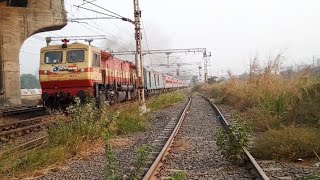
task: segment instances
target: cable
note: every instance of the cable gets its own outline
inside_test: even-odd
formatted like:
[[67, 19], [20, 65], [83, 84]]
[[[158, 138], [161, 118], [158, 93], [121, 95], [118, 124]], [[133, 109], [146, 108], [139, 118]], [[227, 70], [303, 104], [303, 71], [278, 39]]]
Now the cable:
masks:
[[121, 18], [108, 14], [98, 11], [87, 8], [81, 7], [82, 6], [73, 5], [76, 7], [90, 11], [104, 15], [106, 15], [112, 17], [116, 19], [121, 19]]
[[[128, 50], [119, 45], [115, 42], [110, 39], [107, 38], [107, 40], [108, 40], [113, 44], [121, 48], [121, 49]], [[91, 29], [91, 28], [88, 27], [83, 25], [84, 24], [79, 24], [89, 30], [94, 32], [99, 35], [100, 33], [96, 31]], [[95, 29], [99, 30], [104, 33], [105, 33], [105, 31], [99, 28], [93, 26], [89, 24], [86, 24], [89, 26]], [[111, 35], [112, 34], [108, 33], [109, 34]]]
[[115, 15], [120, 17], [121, 19], [126, 18], [122, 16], [107, 9], [93, 3], [86, 0], [83, 1], [86, 2], [99, 8], [111, 13]]
[[[145, 39], [145, 40], [147, 47], [148, 52], [150, 50], [149, 47], [147, 36], [144, 24], [142, 18], [141, 19], [141, 20], [143, 28]], [[152, 59], [150, 54], [148, 54], [150, 62], [150, 64], [153, 70], [153, 67], [154, 69]]]
[[27, 52], [22, 50], [20, 50], [20, 53], [23, 53], [33, 55], [37, 55], [37, 56], [41, 54], [36, 54], [31, 52]]
[[[88, 27], [83, 25], [84, 24], [79, 24], [89, 30], [94, 32], [99, 35], [100, 33]], [[87, 23], [87, 25], [93, 28], [102, 31], [100, 32], [104, 32], [104, 31]], [[119, 47], [122, 48], [122, 47], [118, 45], [110, 39], [107, 38], [107, 40], [108, 40]], [[74, 17], [74, 15], [72, 12], [71, 15], [72, 16]], [[68, 4], [71, 6], [74, 6], [70, 4]]]
[[[111, 21], [109, 19], [108, 22], [109, 22], [113, 25], [120, 30], [123, 30], [123, 28], [121, 28], [117, 25]], [[127, 22], [128, 18], [126, 18], [120, 15], [115, 13], [115, 15], [117, 15], [121, 18], [119, 19], [126, 20]], [[99, 8], [103, 8], [102, 9], [107, 11], [108, 12], [112, 12], [113, 14], [113, 12], [102, 7], [95, 4], [91, 3], [92, 4], [99, 7]], [[133, 37], [134, 37], [134, 34], [128, 31], [126, 31], [130, 33], [127, 33]], [[81, 6], [80, 4], [79, 6]], [[130, 21], [131, 23], [131, 20]]]
[[[81, 6], [89, 3], [90, 2], [85, 2], [84, 0], [84, 3], [79, 6]], [[98, 1], [96, 0], [92, 0], [91, 2]]]
[[[87, 24], [90, 26], [96, 29], [101, 31], [102, 32], [109, 34], [111, 36], [116, 37], [114, 38], [119, 39], [119, 41], [126, 45], [129, 44], [129, 45], [134, 46], [136, 46], [131, 43], [121, 39], [121, 38], [118, 37], [108, 32], [107, 32], [104, 30], [100, 28], [92, 26], [93, 25]], [[108, 39], [110, 41], [114, 44], [123, 49], [124, 49], [124, 48], [118, 45], [114, 42], [112, 40]], [[87, 16], [79, 11], [82, 15], [83, 14], [85, 17], [89, 17]], [[95, 24], [98, 26], [96, 23]], [[127, 44], [125, 44], [126, 42]]]

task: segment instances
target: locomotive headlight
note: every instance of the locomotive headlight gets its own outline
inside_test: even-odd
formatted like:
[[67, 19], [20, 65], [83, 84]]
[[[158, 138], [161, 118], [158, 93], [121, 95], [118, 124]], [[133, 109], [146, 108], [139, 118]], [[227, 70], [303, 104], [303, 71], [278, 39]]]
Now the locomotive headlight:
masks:
[[84, 72], [86, 70], [82, 69], [81, 68], [81, 72]]
[[49, 72], [46, 70], [45, 69], [44, 74], [47, 74]]

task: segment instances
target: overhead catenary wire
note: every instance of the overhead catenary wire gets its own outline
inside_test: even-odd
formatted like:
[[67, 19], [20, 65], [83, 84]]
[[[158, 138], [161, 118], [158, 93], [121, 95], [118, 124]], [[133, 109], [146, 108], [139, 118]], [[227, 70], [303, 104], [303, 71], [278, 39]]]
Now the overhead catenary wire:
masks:
[[[88, 26], [92, 26], [91, 27], [100, 31], [104, 33], [106, 33], [113, 37], [114, 37], [119, 40], [119, 42], [123, 43], [123, 44], [127, 45], [127, 44], [134, 47], [134, 46], [136, 46], [131, 43], [121, 39], [121, 38], [118, 37], [108, 32], [107, 31], [100, 28], [98, 28], [102, 26], [95, 23], [96, 27], [91, 25], [88, 23]], [[110, 39], [108, 39], [108, 40], [122, 49], [125, 49], [121, 46], [117, 45], [117, 42], [115, 42]], [[88, 16], [84, 14], [79, 11], [77, 12], [80, 12], [83, 16], [88, 17]], [[77, 7], [76, 5], [75, 7]], [[73, 14], [72, 16], [74, 16]]]
[[[91, 28], [88, 27], [82, 24], [80, 24], [80, 25], [89, 30], [99, 35], [102, 34], [98, 32], [95, 30], [101, 31], [103, 33], [109, 34], [109, 35], [114, 37], [120, 40], [121, 42], [122, 40], [118, 37], [117, 37], [114, 35], [98, 27], [97, 23], [96, 26], [90, 25], [92, 24], [87, 23], [86, 25], [90, 26]], [[116, 42], [111, 40], [110, 38], [107, 38], [108, 42], [109, 41], [113, 44], [117, 46], [122, 49], [127, 49], [125, 48], [124, 48]], [[80, 13], [82, 14], [86, 17], [89, 17], [85, 15], [86, 14]], [[70, 15], [74, 17], [74, 15], [72, 14]], [[90, 29], [93, 28], [97, 30]]]
[[[125, 28], [121, 28], [116, 24], [112, 21], [111, 20], [107, 20], [108, 22], [117, 28], [121, 31], [126, 30], [127, 32], [125, 33], [131, 36], [131, 37], [135, 35], [134, 34], [126, 29]], [[77, 6], [82, 6], [86, 4], [90, 4], [86, 2], [85, 2], [82, 4]], [[97, 0], [94, 0], [90, 2], [96, 1]], [[69, 1], [71, 2], [72, 0]], [[73, 4], [75, 3], [70, 3]], [[73, 6], [72, 4], [71, 7]]]
[[104, 10], [117, 16], [121, 18], [121, 19], [126, 18], [116, 13], [114, 13], [114, 12], [100, 6], [86, 0], [83, 1], [86, 2], [92, 5]]
[[[102, 7], [95, 4], [93, 5], [97, 6], [102, 9], [108, 12], [110, 12], [114, 13], [114, 14], [119, 16], [119, 20], [120, 19], [124, 21], [128, 21], [132, 23], [134, 22], [128, 18], [125, 18], [125, 17], [113, 12], [113, 11], [107, 9]], [[110, 20], [107, 21], [109, 22], [113, 25], [120, 30], [124, 30], [124, 28], [121, 28]], [[134, 34], [128, 31], [127, 30], [127, 34], [131, 36], [134, 36]], [[76, 5], [76, 7], [80, 6], [82, 5]], [[91, 4], [93, 4], [92, 2]], [[131, 44], [130, 42], [129, 44]], [[134, 44], [133, 46], [135, 46]]]
[[[149, 47], [149, 45], [146, 31], [142, 18], [141, 18], [143, 29], [143, 33], [144, 31], [143, 35], [144, 33], [147, 48], [148, 52], [150, 50]], [[153, 68], [153, 62], [151, 61], [153, 61], [150, 54], [148, 54], [150, 62], [151, 67], [153, 70], [154, 66]]]
[[88, 1], [84, 1], [83, 4], [79, 5], [81, 6], [87, 4], [91, 2], [97, 1], [98, 0], [93, 0], [89, 2]]
[[98, 11], [91, 9], [79, 6], [75, 5], [74, 4], [75, 7], [86, 10], [97, 13], [108, 16], [112, 17], [116, 19], [123, 19], [120, 17], [114, 16], [109, 14]]

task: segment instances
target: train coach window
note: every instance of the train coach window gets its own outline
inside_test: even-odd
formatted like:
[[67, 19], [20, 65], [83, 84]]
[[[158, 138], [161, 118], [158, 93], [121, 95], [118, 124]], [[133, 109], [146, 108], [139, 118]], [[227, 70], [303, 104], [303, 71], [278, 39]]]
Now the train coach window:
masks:
[[92, 65], [94, 67], [100, 67], [101, 57], [99, 54], [94, 54], [96, 53], [93, 54]]
[[68, 51], [67, 54], [67, 62], [70, 63], [84, 62], [85, 58], [85, 54], [84, 50], [70, 50], [72, 51]]
[[45, 55], [45, 63], [50, 64], [57, 64], [62, 62], [62, 57], [63, 53], [60, 51], [56, 51], [52, 52], [46, 52]]

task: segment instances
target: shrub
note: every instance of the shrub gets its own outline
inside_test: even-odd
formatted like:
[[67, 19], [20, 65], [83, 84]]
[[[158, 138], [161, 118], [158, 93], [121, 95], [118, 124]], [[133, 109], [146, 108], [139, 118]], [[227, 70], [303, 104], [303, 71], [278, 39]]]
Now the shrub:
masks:
[[238, 120], [234, 122], [227, 132], [221, 129], [218, 129], [217, 138], [217, 145], [218, 145], [220, 149], [222, 154], [229, 160], [234, 163], [241, 163], [243, 160], [244, 156], [243, 147], [248, 148], [251, 144], [251, 134], [252, 130], [251, 125], [242, 121], [240, 115], [235, 116], [239, 119]]
[[81, 143], [89, 140], [93, 140], [99, 138], [103, 132], [104, 128], [109, 124], [109, 120], [107, 117], [106, 112], [102, 109], [97, 108], [93, 99], [90, 99], [88, 103], [82, 104], [78, 99], [74, 105], [68, 108], [68, 112], [71, 118], [69, 121], [61, 121], [48, 128], [49, 144], [54, 145], [59, 145], [63, 144], [70, 148], [77, 147]]
[[301, 90], [302, 91], [301, 96], [300, 96], [296, 98], [297, 100], [295, 106], [289, 111], [288, 116], [288, 121], [292, 123], [295, 123], [301, 125], [306, 125], [310, 127], [320, 127], [320, 81], [318, 80], [313, 84]]
[[138, 180], [143, 174], [144, 168], [146, 168], [147, 162], [152, 151], [152, 147], [148, 145], [145, 145], [137, 149], [138, 157], [136, 161], [134, 166], [134, 170], [129, 177], [129, 179], [134, 180]]
[[307, 159], [308, 158], [315, 158], [315, 153], [320, 154], [320, 134], [317, 129], [297, 127], [290, 126], [279, 130], [272, 129], [265, 133], [256, 141], [252, 150], [253, 155], [258, 158], [267, 159], [279, 159], [279, 160], [283, 159], [296, 160], [299, 158]]
[[48, 142], [47, 146], [41, 149], [37, 149], [30, 152], [20, 158], [9, 158], [10, 166], [4, 167], [1, 169], [1, 173], [11, 170], [13, 175], [17, 171], [21, 172], [25, 171], [30, 172], [73, 156], [79, 153], [86, 144], [101, 137], [105, 130], [108, 124], [110, 124], [105, 111], [101, 109], [97, 109], [93, 100], [89, 100], [87, 104], [81, 104], [79, 101], [68, 109], [69, 117], [58, 115], [56, 117], [57, 122], [52, 125], [48, 128]]
[[116, 157], [116, 155], [111, 145], [110, 144], [110, 135], [108, 132], [105, 136], [105, 145], [106, 163], [106, 179], [111, 180], [121, 180], [122, 178], [121, 174], [120, 169], [119, 163]]
[[201, 90], [209, 94], [216, 99], [216, 102], [226, 103], [233, 106], [237, 109], [244, 113], [247, 119], [253, 119], [254, 131], [266, 131], [275, 128], [280, 128], [286, 125], [294, 123], [314, 126], [316, 124], [320, 124], [319, 120], [320, 114], [320, 83], [317, 81], [306, 72], [296, 73], [290, 78], [281, 75], [280, 68], [279, 56], [277, 56], [274, 61], [269, 61], [266, 67], [261, 67], [255, 59], [251, 66], [250, 73], [246, 79], [240, 79], [230, 74], [230, 79], [226, 82], [214, 84], [209, 87], [208, 85], [202, 86]]

